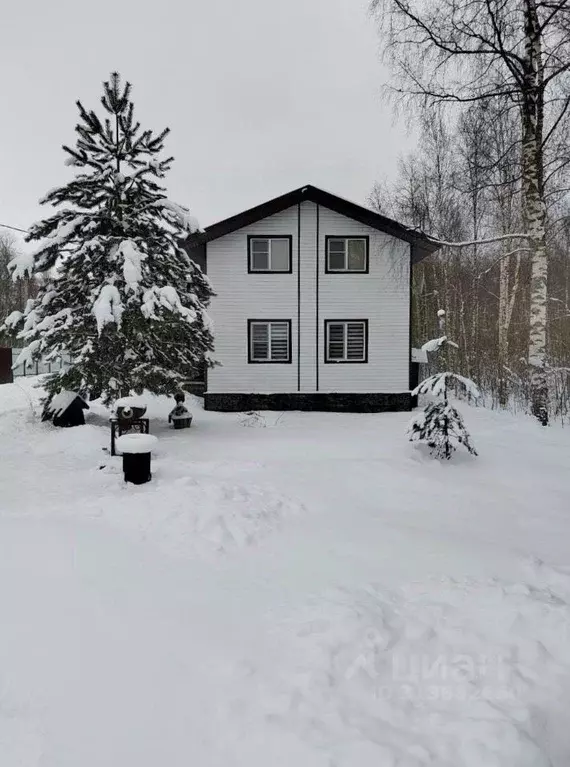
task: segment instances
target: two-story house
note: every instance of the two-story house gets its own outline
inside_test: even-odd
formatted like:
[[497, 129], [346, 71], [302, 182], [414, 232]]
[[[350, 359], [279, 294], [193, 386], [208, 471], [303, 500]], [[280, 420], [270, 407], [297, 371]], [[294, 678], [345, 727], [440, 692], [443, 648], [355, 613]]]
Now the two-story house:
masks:
[[410, 409], [411, 328], [411, 272], [413, 265], [438, 248], [425, 236], [375, 212], [309, 185], [214, 224], [188, 240], [184, 247], [210, 278], [216, 293], [209, 310], [215, 326], [215, 358], [220, 364], [207, 372], [205, 408], [211, 410], [276, 409], [374, 411]]

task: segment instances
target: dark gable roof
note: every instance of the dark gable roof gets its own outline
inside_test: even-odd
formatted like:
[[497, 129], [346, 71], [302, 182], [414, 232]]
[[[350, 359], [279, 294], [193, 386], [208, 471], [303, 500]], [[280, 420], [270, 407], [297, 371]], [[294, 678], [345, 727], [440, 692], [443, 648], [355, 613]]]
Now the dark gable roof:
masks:
[[423, 233], [409, 228], [393, 220], [366, 208], [310, 185], [299, 188], [207, 227], [203, 232], [190, 236], [183, 245], [189, 249], [218, 238], [256, 222], [304, 201], [311, 201], [347, 217], [412, 244], [412, 260], [417, 263], [441, 247]]

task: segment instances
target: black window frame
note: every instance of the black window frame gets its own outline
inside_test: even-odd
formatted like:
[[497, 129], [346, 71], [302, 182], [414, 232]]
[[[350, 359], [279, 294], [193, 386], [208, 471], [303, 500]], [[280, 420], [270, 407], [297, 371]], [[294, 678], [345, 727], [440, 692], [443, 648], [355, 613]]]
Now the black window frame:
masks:
[[[248, 359], [248, 364], [292, 364], [292, 320], [280, 318], [257, 318], [255, 319], [248, 319], [247, 324], [247, 337]], [[275, 360], [267, 359], [265, 360], [253, 359], [252, 352], [252, 325], [261, 323], [266, 324], [276, 323], [285, 324], [288, 329], [288, 358], [283, 360]]]
[[[370, 235], [340, 235], [325, 235], [325, 274], [357, 275], [369, 274], [370, 258]], [[365, 243], [365, 270], [335, 269], [330, 269], [329, 264], [329, 242], [332, 240], [363, 240]], [[348, 265], [348, 247], [346, 251], [347, 267]]]
[[[248, 274], [292, 274], [293, 268], [293, 235], [269, 234], [251, 234], [247, 236], [247, 262]], [[272, 239], [288, 241], [289, 247], [289, 264], [287, 270], [263, 269], [254, 269], [252, 265], [252, 249], [251, 244], [253, 240], [272, 240]]]
[[[324, 319], [324, 360], [325, 364], [368, 364], [369, 358], [369, 323], [368, 319], [356, 318], [345, 318], [341, 319]], [[353, 359], [329, 359], [329, 347], [328, 326], [334, 324], [346, 324], [349, 323], [359, 323], [364, 325], [364, 359], [359, 360]]]

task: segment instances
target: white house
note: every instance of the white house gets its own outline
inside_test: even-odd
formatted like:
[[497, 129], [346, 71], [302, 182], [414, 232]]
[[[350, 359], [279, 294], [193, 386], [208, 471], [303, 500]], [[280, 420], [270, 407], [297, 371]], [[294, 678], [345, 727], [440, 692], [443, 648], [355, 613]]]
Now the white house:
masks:
[[309, 185], [257, 206], [211, 226], [185, 243], [188, 253], [209, 275], [216, 293], [209, 310], [215, 326], [215, 359], [221, 364], [207, 371], [205, 407], [212, 410], [280, 409], [374, 411], [410, 409], [411, 357], [410, 338], [412, 266], [438, 248], [423, 234], [365, 208]]

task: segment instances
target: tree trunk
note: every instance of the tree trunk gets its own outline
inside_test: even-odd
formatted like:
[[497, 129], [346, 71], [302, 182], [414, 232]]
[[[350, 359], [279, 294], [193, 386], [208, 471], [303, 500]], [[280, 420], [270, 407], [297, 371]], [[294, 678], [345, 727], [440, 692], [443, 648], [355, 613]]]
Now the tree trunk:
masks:
[[500, 271], [499, 278], [499, 306], [498, 329], [498, 350], [499, 402], [502, 407], [507, 406], [508, 397], [505, 368], [507, 364], [508, 356], [508, 333], [507, 310], [509, 291], [509, 258], [502, 258], [499, 267]]
[[503, 258], [500, 261], [499, 289], [498, 346], [499, 386], [499, 403], [504, 408], [508, 403], [508, 390], [505, 373], [509, 360], [509, 332], [517, 293], [519, 289], [521, 256], [520, 251], [516, 256], [514, 274], [511, 281], [510, 277], [511, 257]]
[[531, 411], [543, 426], [548, 424], [548, 388], [546, 370], [547, 355], [546, 338], [547, 306], [547, 284], [548, 268], [545, 227], [545, 208], [543, 190], [542, 147], [542, 135], [544, 100], [543, 87], [543, 69], [541, 43], [541, 34], [535, 0], [526, 0], [525, 17], [525, 86], [522, 105], [522, 178], [523, 210], [531, 255], [530, 320], [528, 358], [531, 372]]

